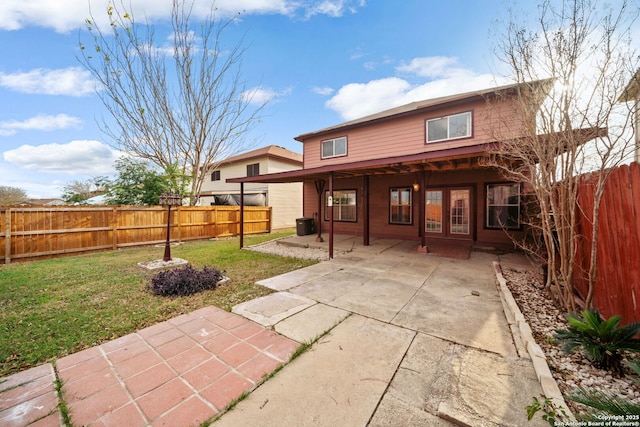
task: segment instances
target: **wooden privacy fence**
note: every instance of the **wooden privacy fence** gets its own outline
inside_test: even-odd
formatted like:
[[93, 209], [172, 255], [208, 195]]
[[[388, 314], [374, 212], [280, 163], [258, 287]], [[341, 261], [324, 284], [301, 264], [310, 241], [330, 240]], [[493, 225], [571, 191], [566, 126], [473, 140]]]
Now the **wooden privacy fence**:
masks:
[[[0, 257], [7, 265], [13, 260], [32, 260], [44, 257], [50, 257], [162, 243], [166, 241], [167, 208], [158, 207], [117, 206], [96, 207], [62, 207], [42, 208], [6, 207], [0, 208]], [[240, 226], [240, 212], [237, 206], [210, 206], [204, 207], [179, 207], [171, 210], [171, 241], [182, 241], [239, 235]], [[244, 234], [267, 233], [271, 231], [271, 207], [244, 207]]]
[[[633, 163], [613, 170], [606, 184], [603, 198], [600, 204], [597, 259], [597, 276], [593, 304], [606, 318], [615, 315], [622, 315], [624, 324], [640, 320], [639, 306], [640, 302], [640, 164]], [[579, 214], [577, 229], [579, 237], [576, 247], [576, 260], [574, 265], [576, 281], [575, 286], [582, 297], [586, 297], [588, 290], [588, 282], [586, 274], [590, 264], [591, 243], [593, 239], [591, 229], [594, 200], [594, 184], [598, 177], [586, 175], [582, 179], [578, 194]]]

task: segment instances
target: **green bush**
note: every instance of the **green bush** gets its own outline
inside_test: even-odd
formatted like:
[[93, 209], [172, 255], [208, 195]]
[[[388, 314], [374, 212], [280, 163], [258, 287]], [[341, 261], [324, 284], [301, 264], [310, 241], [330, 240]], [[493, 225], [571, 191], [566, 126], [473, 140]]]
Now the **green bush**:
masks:
[[556, 331], [555, 337], [563, 343], [563, 350], [569, 354], [579, 347], [585, 352], [586, 356], [598, 368], [608, 370], [619, 376], [623, 375], [622, 357], [624, 351], [640, 352], [640, 339], [633, 338], [640, 333], [640, 322], [635, 322], [620, 328], [621, 316], [617, 315], [605, 320], [596, 309], [582, 311], [582, 317], [576, 314], [570, 314], [566, 316], [569, 328]]

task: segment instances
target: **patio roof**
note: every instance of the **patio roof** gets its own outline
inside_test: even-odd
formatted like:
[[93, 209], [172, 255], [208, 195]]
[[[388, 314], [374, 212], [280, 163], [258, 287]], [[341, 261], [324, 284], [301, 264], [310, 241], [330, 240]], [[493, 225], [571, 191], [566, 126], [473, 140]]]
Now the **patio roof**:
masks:
[[400, 156], [338, 164], [248, 177], [232, 178], [225, 180], [229, 183], [246, 183], [250, 182], [271, 183], [285, 183], [307, 181], [313, 181], [319, 179], [326, 179], [331, 172], [335, 178], [344, 178], [368, 175], [380, 175], [404, 173], [413, 173], [426, 171], [464, 170], [482, 167], [480, 159], [485, 156], [490, 146], [489, 144], [476, 145]]

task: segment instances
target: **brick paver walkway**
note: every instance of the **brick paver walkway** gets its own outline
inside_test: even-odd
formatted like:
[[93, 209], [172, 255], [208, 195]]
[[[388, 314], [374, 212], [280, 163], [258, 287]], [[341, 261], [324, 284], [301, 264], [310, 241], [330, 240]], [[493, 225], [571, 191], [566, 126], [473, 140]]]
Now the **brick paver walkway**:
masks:
[[[118, 426], [184, 426], [197, 425], [217, 414], [244, 392], [253, 389], [263, 377], [288, 360], [300, 344], [239, 316], [214, 307], [208, 307], [161, 323], [96, 347], [59, 359], [55, 364], [73, 425]], [[51, 365], [43, 365], [0, 380], [0, 426], [60, 426], [54, 383], [55, 375]]]

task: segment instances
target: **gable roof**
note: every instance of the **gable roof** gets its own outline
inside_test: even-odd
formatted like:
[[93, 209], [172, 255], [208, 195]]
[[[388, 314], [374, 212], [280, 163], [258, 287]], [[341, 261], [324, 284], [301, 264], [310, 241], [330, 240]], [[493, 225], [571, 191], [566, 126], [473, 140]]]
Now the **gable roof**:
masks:
[[219, 164], [219, 166], [226, 165], [242, 161], [250, 160], [263, 157], [277, 158], [278, 159], [301, 166], [303, 162], [303, 158], [302, 154], [291, 151], [276, 145], [270, 145], [223, 159]]
[[507, 92], [514, 92], [519, 89], [536, 88], [541, 88], [546, 95], [554, 79], [545, 79], [531, 82], [506, 85], [482, 90], [474, 91], [418, 101], [396, 107], [316, 131], [299, 135], [293, 139], [302, 142], [309, 138], [319, 136], [337, 131], [370, 124], [375, 122], [395, 119], [402, 116], [422, 113], [458, 104], [466, 103], [478, 99], [485, 99]]

